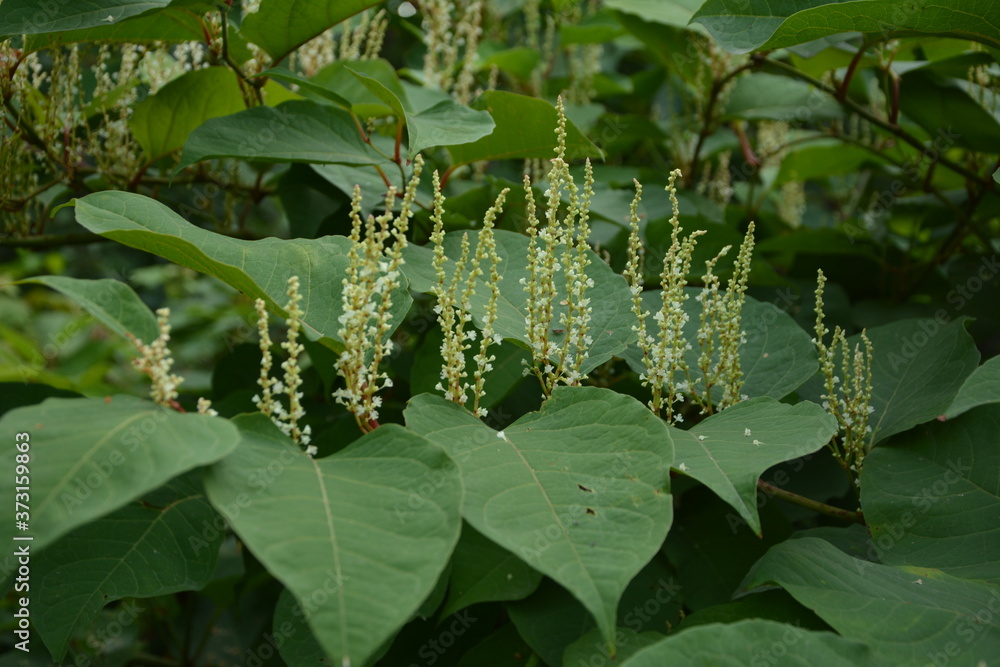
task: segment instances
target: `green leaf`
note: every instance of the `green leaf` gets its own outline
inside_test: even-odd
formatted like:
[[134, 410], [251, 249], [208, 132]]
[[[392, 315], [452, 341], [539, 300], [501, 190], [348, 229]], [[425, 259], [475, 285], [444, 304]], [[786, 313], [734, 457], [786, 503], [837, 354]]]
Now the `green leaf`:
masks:
[[861, 643], [842, 638], [833, 633], [808, 631], [794, 625], [759, 619], [751, 619], [729, 624], [711, 624], [699, 626], [670, 636], [649, 647], [644, 648], [622, 663], [622, 667], [658, 667], [677, 664], [816, 665], [847, 667], [879, 664], [870, 648]]
[[654, 556], [665, 536], [672, 520], [668, 468], [673, 452], [666, 425], [633, 398], [602, 388], [584, 387], [558, 387], [537, 413], [530, 413], [498, 433], [455, 404], [427, 394], [412, 398], [405, 412], [407, 425], [446, 449], [458, 465], [466, 491], [463, 517], [478, 531], [571, 591], [597, 620], [605, 638], [612, 639], [618, 602], [630, 579]]
[[[875, 443], [942, 415], [952, 403], [963, 382], [978, 367], [979, 353], [972, 338], [966, 330], [967, 317], [943, 324], [932, 318], [901, 320], [869, 330], [867, 334], [873, 346], [871, 406], [875, 409], [868, 421], [872, 430], [871, 441]], [[818, 401], [824, 392], [821, 381], [817, 375], [800, 389], [800, 395]], [[853, 336], [847, 339], [851, 350], [861, 342], [859, 336]], [[834, 368], [841, 368], [839, 353]]]
[[205, 472], [205, 487], [212, 504], [223, 514], [252, 553], [295, 596], [317, 639], [333, 663], [363, 665], [412, 615], [434, 587], [458, 539], [461, 525], [459, 514], [462, 490], [452, 462], [440, 449], [414, 433], [394, 424], [384, 425], [333, 456], [318, 460], [307, 456], [261, 414], [234, 419], [243, 439], [237, 451]]
[[130, 396], [116, 396], [107, 398], [48, 399], [37, 405], [8, 411], [0, 420], [0, 437], [10, 444], [0, 456], [10, 473], [0, 481], [0, 491], [13, 499], [17, 451], [13, 443], [25, 441], [23, 437], [15, 439], [17, 433], [28, 433], [30, 445], [30, 527], [27, 532], [15, 531], [14, 502], [4, 509], [5, 535], [32, 535], [31, 550], [39, 550], [78, 527], [118, 509], [183, 472], [216, 461], [237, 446], [238, 434], [229, 422], [223, 419], [194, 414], [181, 414]]
[[[295, 274], [302, 279], [302, 321], [324, 345], [335, 350], [343, 349], [337, 332], [340, 327], [342, 281], [346, 273], [350, 240], [344, 237], [281, 240], [272, 238], [250, 241], [235, 239], [210, 232], [191, 224], [159, 202], [137, 194], [107, 191], [89, 195], [76, 201], [76, 220], [89, 230], [128, 246], [138, 248], [215, 277], [253, 298], [263, 298], [272, 312], [285, 316], [284, 306], [287, 302], [287, 279]], [[413, 301], [403, 284], [393, 295], [392, 320], [399, 323]]]
[[[631, 328], [635, 320], [631, 310], [631, 295], [624, 278], [616, 273], [595, 254], [589, 252], [590, 263], [586, 272], [595, 285], [586, 292], [592, 307], [590, 332], [593, 342], [581, 367], [581, 373], [586, 374], [614, 356], [622, 353], [637, 336]], [[527, 252], [528, 236], [504, 230], [496, 230], [495, 237], [499, 259], [500, 293], [494, 330], [503, 337], [528, 343], [525, 324], [527, 297], [520, 280], [529, 278]], [[428, 247], [408, 246], [404, 253], [406, 260], [403, 269], [413, 289], [422, 292], [430, 292], [436, 280], [432, 264], [432, 250]], [[557, 296], [554, 301], [551, 339], [558, 345], [566, 338], [559, 322], [560, 315], [567, 308], [560, 303], [566, 299], [565, 282], [557, 278], [556, 283]], [[489, 297], [489, 285], [480, 277], [476, 283], [476, 290], [471, 300], [471, 312], [478, 322], [482, 322]], [[444, 246], [448, 257], [458, 257], [462, 233], [454, 232], [446, 235]], [[474, 248], [478, 240], [478, 231], [470, 231], [469, 242]], [[483, 261], [484, 276], [490, 276], [489, 264]], [[447, 275], [451, 275], [454, 268], [446, 268]]]
[[690, 21], [695, 12], [701, 4], [700, 0], [605, 0], [604, 7], [617, 10], [638, 16], [647, 21], [693, 30], [702, 31], [701, 26], [691, 26]]
[[989, 0], [912, 0], [904, 4], [893, 0], [707, 0], [694, 16], [691, 21], [701, 23], [723, 47], [735, 53], [744, 53], [756, 50], [770, 50], [801, 44], [832, 35], [848, 32], [870, 33], [883, 38], [901, 34], [933, 35], [976, 41], [992, 48], [1000, 48], [1000, 35], [996, 27], [1000, 22], [1000, 7]]
[[89, 42], [126, 43], [151, 45], [155, 43], [172, 43], [204, 40], [204, 35], [200, 13], [181, 7], [172, 6], [124, 21], [116, 21], [110, 24], [105, 22], [95, 27], [37, 34], [25, 36], [25, 51], [29, 53], [62, 45]]
[[364, 75], [347, 68], [369, 91], [389, 105], [397, 119], [405, 121], [408, 133], [409, 159], [427, 148], [446, 144], [450, 146], [471, 143], [490, 134], [496, 127], [493, 120], [486, 111], [476, 111], [452, 101], [442, 101], [428, 109], [415, 113], [407, 109], [408, 104], [376, 79]]
[[71, 298], [110, 330], [124, 338], [130, 333], [148, 344], [159, 336], [157, 319], [140, 298], [126, 283], [111, 279], [86, 280], [62, 276], [48, 275], [24, 280], [19, 282], [42, 284], [58, 291]]
[[[879, 658], [896, 665], [944, 661], [949, 664], [975, 665], [980, 660], [991, 660], [1000, 644], [1000, 617], [995, 613], [1000, 599], [1000, 588], [986, 583], [959, 579], [932, 569], [892, 567], [850, 557], [826, 541], [815, 538], [803, 538], [785, 542], [772, 548], [757, 564], [745, 583], [746, 588], [776, 583], [831, 625], [842, 637], [867, 643]], [[949, 659], [961, 655], [961, 660], [954, 663]]]
[[255, 76], [269, 78], [287, 82], [299, 87], [299, 92], [317, 101], [325, 101], [346, 110], [350, 111], [352, 107], [351, 102], [327, 86], [322, 85], [302, 75], [283, 68], [271, 68]]
[[[935, 151], [941, 146], [951, 147], [954, 143], [971, 150], [993, 153], [1000, 153], [1000, 124], [994, 114], [985, 108], [955, 79], [944, 77], [932, 70], [921, 68], [906, 72], [901, 78], [899, 105], [903, 113], [922, 127], [930, 136]], [[961, 119], [960, 127], [954, 128], [956, 119]]]
[[910, 431], [875, 449], [865, 458], [861, 485], [863, 509], [879, 559], [886, 564], [932, 567], [958, 577], [1000, 581], [1000, 525], [996, 520], [1000, 513], [1000, 449], [996, 445], [996, 435], [1000, 430], [1000, 406], [985, 406], [974, 409], [956, 420], [942, 424], [935, 422]]
[[[556, 144], [557, 113], [555, 107], [544, 100], [502, 91], [486, 91], [472, 105], [473, 109], [487, 110], [495, 123], [495, 129], [490, 135], [471, 143], [465, 143], [460, 145], [448, 144], [454, 166], [481, 160], [492, 160], [514, 158], [533, 158], [548, 159], [553, 157]], [[567, 121], [566, 156], [567, 160], [603, 157], [603, 152], [576, 128], [572, 121]]]
[[[881, 163], [880, 156], [865, 148], [851, 145], [835, 139], [819, 139], [790, 147], [782, 161], [775, 181], [776, 185], [792, 182], [806, 182], [833, 175], [849, 174], [859, 172], [868, 165]], [[797, 240], [797, 236], [774, 237], [774, 240], [787, 242]], [[837, 233], [838, 241], [844, 234]]]
[[36, 34], [88, 28], [115, 23], [150, 10], [168, 7], [170, 0], [91, 0], [87, 2], [39, 2], [35, 0], [5, 0], [0, 6], [0, 24], [4, 35]]
[[961, 386], [952, 403], [945, 413], [947, 419], [952, 419], [977, 406], [1000, 402], [1000, 356], [988, 360], [969, 375]]
[[236, 75], [227, 67], [209, 67], [188, 72], [167, 84], [155, 94], [148, 97], [135, 105], [129, 121], [129, 127], [142, 148], [147, 160], [153, 160], [181, 148], [191, 133], [209, 119], [237, 113], [245, 108], [245, 102]]
[[835, 419], [814, 403], [806, 402], [790, 405], [768, 398], [757, 398], [742, 402], [704, 420], [688, 431], [670, 428], [675, 445], [675, 468], [709, 487], [722, 499], [731, 505], [756, 534], [762, 534], [756, 501], [757, 481], [763, 472], [773, 465], [809, 454], [825, 446], [837, 431]]
[[227, 157], [274, 162], [332, 163], [354, 165], [392, 165], [389, 161], [378, 154], [362, 140], [356, 121], [348, 111], [307, 100], [293, 100], [274, 107], [260, 106], [223, 117], [210, 119], [191, 132], [184, 147], [178, 170], [202, 160]]
[[[40, 554], [32, 563], [33, 583], [37, 582], [39, 592], [33, 601], [34, 625], [55, 659], [62, 660], [76, 631], [90, 622], [102, 608], [116, 600], [133, 597], [146, 598], [187, 590], [198, 590], [207, 584], [214, 572], [219, 548], [225, 534], [221, 520], [206, 500], [200, 484], [192, 475], [186, 475], [102, 518], [74, 530]], [[141, 611], [138, 604], [125, 604], [124, 610]]]
[[725, 109], [725, 117], [746, 120], [788, 120], [795, 117], [797, 113], [807, 113], [807, 117], [812, 121], [837, 119], [843, 117], [843, 111], [834, 99], [817, 91], [810, 85], [797, 79], [760, 72], [756, 72], [738, 78], [726, 102]]
[[333, 26], [370, 7], [380, 4], [381, 0], [326, 0], [314, 1], [262, 0], [258, 11], [246, 16], [242, 24], [241, 32], [246, 39], [264, 49], [271, 57], [277, 63], [298, 47], [324, 32]]
[[466, 525], [453, 555], [447, 601], [438, 616], [443, 619], [469, 606], [480, 602], [518, 600], [526, 597], [536, 590], [541, 580], [541, 574], [534, 570], [512, 553], [502, 548], [470, 526]]

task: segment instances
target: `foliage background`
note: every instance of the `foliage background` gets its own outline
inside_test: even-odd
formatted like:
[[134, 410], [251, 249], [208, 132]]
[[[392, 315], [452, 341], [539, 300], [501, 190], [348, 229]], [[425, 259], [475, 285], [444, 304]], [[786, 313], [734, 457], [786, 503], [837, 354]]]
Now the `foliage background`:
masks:
[[[32, 653], [16, 651], [15, 563], [8, 555], [2, 662], [14, 664], [213, 664], [549, 665], [610, 664], [608, 641], [629, 666], [732, 659], [739, 664], [987, 664], [1000, 654], [1000, 525], [998, 239], [998, 10], [990, 2], [763, 2], [756, 0], [457, 3], [438, 34], [429, 20], [448, 3], [262, 1], [255, 7], [186, 0], [69, 2], [1, 1], [0, 91], [5, 108], [0, 151], [0, 439], [5, 470], [15, 471], [14, 433], [32, 432]], [[521, 376], [524, 336], [506, 335], [487, 385], [488, 416], [481, 423], [435, 396], [440, 344], [427, 270], [431, 168], [447, 176], [447, 231], [476, 230], [501, 188], [512, 188], [498, 226], [516, 278], [526, 222], [522, 173], [532, 174], [540, 198], [561, 92], [569, 115], [568, 155], [579, 183], [584, 156], [594, 160], [591, 245], [617, 272], [624, 268], [633, 177], [644, 183], [640, 230], [646, 249], [646, 283], [655, 286], [670, 236], [667, 173], [682, 169], [681, 220], [686, 230], [703, 229], [689, 282], [697, 288], [702, 264], [756, 223], [757, 244], [743, 324], [749, 401], [675, 429], [650, 416], [625, 306], [585, 388], [562, 388], [543, 404], [536, 379]], [[399, 299], [381, 428], [363, 437], [351, 415], [333, 401], [339, 296], [353, 185], [362, 185], [365, 213], [378, 210], [387, 183], [403, 187], [418, 151], [427, 161], [405, 272], [412, 295]], [[827, 322], [872, 337], [875, 430], [858, 494], [825, 446], [837, 430], [824, 410], [812, 336], [816, 269], [828, 276]], [[252, 410], [259, 364], [254, 296], [284, 316], [284, 280], [309, 274], [304, 403], [320, 455], [314, 463]], [[190, 413], [200, 395], [211, 398], [222, 419], [165, 411], [142, 399], [148, 381], [128, 367], [135, 351], [125, 331], [150, 341], [161, 306], [172, 309], [174, 371], [185, 378], [179, 402]], [[602, 304], [627, 299], [627, 288], [601, 264]], [[504, 505], [525, 474], [554, 509], [528, 491]], [[503, 457], [511, 440], [528, 459], [519, 467]], [[358, 558], [333, 573], [329, 551]], [[332, 537], [321, 517], [333, 514], [343, 531]], [[15, 481], [5, 473], [0, 496], [13, 499]], [[548, 530], [569, 518], [590, 528]], [[14, 535], [14, 507], [5, 508], [3, 524]], [[765, 444], [748, 450], [744, 428]], [[439, 46], [446, 62], [427, 64]], [[550, 435], [535, 442], [535, 421]]]

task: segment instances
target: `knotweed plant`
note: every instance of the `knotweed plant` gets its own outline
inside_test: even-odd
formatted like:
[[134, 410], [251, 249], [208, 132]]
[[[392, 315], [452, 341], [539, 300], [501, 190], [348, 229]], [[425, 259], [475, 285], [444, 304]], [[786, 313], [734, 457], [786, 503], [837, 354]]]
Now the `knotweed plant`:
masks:
[[392, 342], [386, 338], [392, 330], [392, 292], [401, 286], [403, 251], [407, 244], [406, 235], [423, 164], [422, 157], [415, 157], [413, 174], [405, 190], [398, 215], [392, 212], [397, 190], [391, 186], [386, 194], [383, 213], [378, 216], [370, 215], [362, 224], [360, 187], [355, 186], [351, 209], [352, 227], [347, 275], [343, 280], [342, 305], [338, 333], [345, 347], [334, 367], [346, 385], [333, 393], [334, 398], [352, 413], [362, 431], [368, 432], [378, 426], [378, 418], [382, 400], [375, 392], [392, 386], [392, 380], [379, 369], [382, 360], [392, 352]]
[[[179, 411], [184, 412], [178, 401], [178, 387], [184, 382], [184, 378], [171, 372], [174, 361], [169, 346], [171, 327], [169, 323], [170, 309], [165, 307], [156, 310], [158, 331], [158, 337], [148, 345], [130, 333], [126, 334], [141, 355], [132, 361], [133, 367], [149, 376], [151, 380], [150, 397], [156, 404]], [[217, 412], [211, 408], [211, 401], [202, 397], [197, 401], [197, 413], [216, 417]]]
[[[311, 445], [311, 427], [307, 425], [300, 427], [299, 422], [306, 415], [300, 401], [304, 394], [298, 390], [302, 383], [299, 358], [305, 347], [298, 342], [304, 313], [299, 305], [301, 298], [299, 276], [291, 276], [288, 281], [287, 293], [289, 300], [286, 305], [288, 331], [286, 341], [281, 344], [287, 356], [281, 365], [283, 372], [283, 381], [270, 377], [273, 360], [271, 349], [273, 344], [269, 334], [269, 321], [265, 302], [259, 298], [254, 302], [258, 318], [259, 342], [262, 356], [259, 383], [261, 393], [253, 397], [254, 405], [263, 413], [286, 435], [304, 447], [310, 456], [315, 455], [317, 448]], [[284, 393], [288, 403], [287, 410], [279, 398]]]
[[[439, 177], [436, 171], [434, 177], [435, 198], [432, 219], [434, 226], [431, 240], [434, 251], [433, 264], [437, 279], [433, 292], [438, 300], [435, 310], [443, 333], [441, 380], [435, 388], [444, 393], [445, 398], [463, 406], [467, 404], [470, 390], [473, 398], [472, 413], [481, 418], [488, 413], [481, 404], [484, 398], [485, 377], [493, 368], [494, 355], [488, 353], [490, 345], [500, 343], [502, 339], [494, 330], [501, 277], [498, 270], [500, 259], [497, 252], [494, 231], [495, 220], [502, 211], [508, 189], [502, 191], [492, 207], [487, 211], [470, 264], [470, 245], [467, 232], [462, 236], [459, 257], [456, 261], [450, 279], [447, 274], [444, 247], [444, 197], [441, 191]], [[472, 321], [471, 301], [475, 293], [477, 280], [484, 274], [483, 265], [489, 265], [488, 297], [478, 349], [474, 357], [473, 381], [469, 383], [465, 353], [477, 338], [475, 329], [465, 330], [465, 325]]]
[[[593, 174], [589, 159], [585, 166], [585, 179], [582, 196], [571, 175], [566, 160], [566, 119], [563, 103], [560, 97], [557, 104], [558, 119], [556, 156], [548, 173], [544, 222], [539, 221], [529, 176], [524, 179], [529, 242], [528, 253], [528, 279], [521, 279], [527, 298], [525, 325], [533, 360], [529, 368], [539, 379], [547, 396], [557, 384], [580, 385], [581, 370], [593, 341], [590, 335], [591, 306], [588, 290], [595, 285], [586, 272], [590, 263], [589, 228], [589, 213], [593, 190]], [[565, 213], [561, 214], [564, 193], [568, 201]], [[556, 318], [557, 303], [563, 307]]]
[[426, 49], [423, 74], [425, 86], [438, 88], [449, 93], [460, 103], [468, 105], [474, 90], [477, 49], [482, 34], [483, 0], [472, 0], [468, 2], [456, 3], [451, 0], [427, 0], [421, 3]]
[[[702, 290], [695, 299], [702, 305], [697, 336], [700, 351], [696, 368], [691, 368], [687, 354], [693, 347], [684, 332], [690, 318], [685, 309], [688, 296], [685, 287], [698, 237], [705, 233], [699, 229], [683, 237], [675, 184], [681, 176], [680, 169], [670, 173], [667, 187], [672, 207], [671, 242], [665, 254], [660, 279], [660, 308], [654, 313], [646, 309], [643, 300], [642, 246], [639, 237], [639, 207], [643, 187], [635, 180], [636, 194], [631, 205], [629, 242], [624, 275], [631, 289], [639, 347], [642, 351], [645, 369], [639, 380], [651, 390], [650, 410], [674, 423], [684, 420], [677, 406], [685, 401], [685, 394], [707, 415], [747, 398], [741, 393], [742, 379], [739, 350], [745, 339], [741, 319], [754, 241], [754, 226], [752, 222], [738, 255], [732, 276], [725, 291], [721, 290], [721, 282], [715, 271], [716, 264], [730, 250], [728, 246], [706, 264]], [[651, 332], [647, 321], [651, 314], [657, 327]], [[713, 390], [722, 394], [718, 401], [713, 398]]]
[[[850, 474], [856, 486], [860, 486], [860, 476], [867, 448], [866, 439], [872, 431], [869, 420], [874, 408], [870, 405], [872, 394], [872, 377], [871, 366], [874, 349], [864, 329], [860, 336], [861, 341], [851, 350], [846, 339], [846, 334], [839, 326], [835, 326], [829, 346], [825, 344], [825, 336], [831, 332], [824, 324], [823, 296], [826, 279], [821, 269], [817, 276], [815, 337], [813, 341], [816, 346], [820, 362], [820, 369], [824, 379], [823, 407], [836, 418], [840, 429], [839, 436], [830, 441], [829, 446], [838, 462]], [[839, 353], [840, 358], [839, 376], [836, 360]]]
[[177, 389], [184, 380], [179, 376], [170, 372], [174, 362], [168, 345], [170, 338], [171, 325], [169, 323], [170, 309], [165, 307], [157, 310], [158, 337], [148, 345], [129, 333], [130, 338], [140, 353], [139, 357], [132, 360], [132, 365], [138, 370], [148, 375], [152, 382], [150, 391], [151, 399], [159, 405], [175, 409], [179, 409]]

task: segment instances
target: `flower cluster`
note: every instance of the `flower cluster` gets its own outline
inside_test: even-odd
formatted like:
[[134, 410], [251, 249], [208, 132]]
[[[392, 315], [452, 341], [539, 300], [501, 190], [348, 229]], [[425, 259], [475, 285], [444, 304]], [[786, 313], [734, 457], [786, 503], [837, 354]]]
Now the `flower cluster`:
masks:
[[[643, 299], [642, 245], [639, 236], [639, 207], [643, 187], [635, 180], [636, 193], [631, 206], [629, 241], [624, 275], [631, 289], [639, 347], [643, 353], [645, 372], [640, 374], [641, 383], [650, 388], [652, 396], [649, 407], [657, 415], [663, 414], [669, 422], [683, 421], [683, 415], [674, 407], [685, 400], [686, 393], [704, 414], [728, 407], [746, 398], [741, 392], [742, 378], [739, 350], [745, 339], [741, 318], [754, 243], [754, 223], [750, 224], [726, 290], [721, 290], [721, 281], [715, 273], [715, 266], [730, 248], [726, 247], [715, 257], [707, 261], [702, 290], [695, 298], [702, 305], [697, 338], [700, 350], [696, 369], [691, 368], [686, 354], [693, 348], [685, 334], [685, 328], [690, 319], [685, 307], [689, 295], [685, 289], [697, 238], [705, 232], [697, 230], [682, 238], [676, 187], [681, 172], [675, 169], [670, 175], [666, 188], [672, 205], [671, 242], [665, 254], [660, 279], [660, 308], [654, 313], [646, 309]], [[651, 314], [658, 331], [650, 332], [647, 321]], [[713, 390], [722, 392], [716, 400]]]
[[[840, 444], [836, 438], [829, 443], [835, 457], [844, 469], [850, 472], [857, 486], [860, 482], [860, 475], [867, 448], [865, 440], [872, 430], [868, 420], [875, 409], [870, 405], [872, 394], [872, 377], [871, 366], [873, 354], [872, 344], [863, 330], [859, 341], [851, 351], [845, 333], [839, 326], [835, 326], [829, 346], [825, 343], [825, 336], [831, 331], [824, 325], [823, 296], [826, 279], [821, 269], [817, 276], [815, 337], [813, 341], [816, 346], [820, 362], [820, 369], [824, 379], [823, 407], [836, 418], [840, 429]], [[838, 375], [836, 358], [840, 354], [840, 369], [843, 379]]]
[[[590, 263], [589, 228], [590, 203], [593, 196], [593, 174], [589, 159], [585, 165], [585, 180], [582, 196], [571, 175], [566, 160], [566, 116], [561, 96], [557, 104], [558, 119], [556, 156], [548, 173], [544, 225], [539, 221], [529, 176], [524, 181], [529, 242], [528, 253], [529, 278], [520, 280], [527, 295], [526, 331], [533, 359], [529, 370], [539, 378], [545, 394], [550, 394], [557, 384], [578, 385], [581, 379], [581, 370], [593, 341], [589, 333], [592, 308], [586, 291], [595, 285], [586, 272]], [[559, 217], [564, 194], [568, 202], [565, 213]], [[563, 286], [558, 285], [557, 276], [560, 271], [563, 275]], [[555, 306], [562, 305], [557, 320]]]
[[[287, 293], [289, 300], [285, 308], [287, 315], [288, 331], [286, 341], [280, 345], [287, 352], [287, 358], [281, 365], [283, 372], [283, 381], [272, 378], [270, 373], [273, 362], [271, 351], [272, 343], [269, 333], [269, 321], [265, 302], [259, 298], [254, 302], [258, 318], [259, 342], [262, 356], [260, 377], [258, 381], [262, 391], [252, 399], [259, 410], [266, 415], [288, 436], [305, 447], [308, 454], [313, 457], [318, 449], [311, 445], [311, 426], [300, 427], [299, 422], [306, 415], [300, 401], [304, 394], [298, 390], [302, 383], [299, 357], [304, 350], [303, 345], [297, 341], [301, 331], [301, 323], [304, 313], [299, 305], [301, 298], [299, 276], [291, 276], [288, 281]], [[278, 398], [282, 393], [288, 398], [288, 409]]]
[[483, 0], [474, 0], [458, 4], [450, 0], [427, 0], [420, 5], [424, 16], [423, 23], [427, 48], [425, 57], [423, 74], [425, 85], [438, 88], [451, 94], [459, 103], [468, 104], [472, 97], [478, 45], [482, 35]]
[[151, 392], [151, 399], [159, 405], [177, 409], [179, 405], [176, 400], [178, 396], [177, 388], [183, 382], [183, 378], [170, 372], [174, 362], [168, 346], [171, 328], [169, 323], [170, 309], [165, 307], [157, 310], [158, 336], [152, 343], [146, 344], [140, 339], [130, 335], [132, 341], [142, 355], [132, 361], [133, 366], [141, 372], [148, 374], [152, 381]]
[[[433, 290], [438, 300], [435, 310], [443, 332], [441, 381], [436, 385], [436, 389], [443, 392], [446, 399], [464, 406], [469, 398], [467, 392], [471, 390], [473, 398], [472, 412], [482, 418], [488, 411], [480, 405], [484, 397], [485, 375], [493, 370], [495, 355], [489, 354], [489, 345], [501, 343], [502, 337], [493, 330], [496, 320], [501, 276], [498, 270], [500, 260], [496, 247], [493, 224], [502, 210], [509, 189], [504, 189], [484, 216], [483, 227], [479, 233], [475, 252], [470, 267], [470, 245], [467, 232], [462, 237], [459, 256], [449, 281], [445, 268], [443, 208], [444, 200], [437, 171], [434, 175], [435, 198], [432, 219], [434, 226], [431, 238], [434, 249], [433, 264], [437, 280]], [[465, 353], [476, 339], [476, 330], [465, 331], [465, 325], [471, 321], [471, 300], [474, 295], [477, 279], [484, 274], [483, 264], [489, 265], [489, 294], [485, 309], [479, 347], [474, 357], [475, 367], [472, 384], [466, 381], [467, 374]]]
[[667, 187], [673, 211], [670, 221], [672, 228], [671, 243], [666, 252], [660, 277], [660, 308], [653, 316], [658, 328], [656, 337], [647, 330], [646, 321], [651, 312], [645, 309], [642, 298], [641, 244], [639, 240], [638, 211], [642, 190], [641, 184], [635, 180], [636, 193], [631, 206], [628, 258], [625, 274], [633, 295], [633, 311], [637, 319], [634, 329], [638, 335], [638, 344], [643, 353], [646, 371], [640, 375], [640, 381], [651, 389], [652, 397], [648, 407], [658, 416], [665, 411], [666, 419], [671, 422], [682, 421], [682, 416], [675, 411], [674, 404], [683, 401], [682, 390], [688, 387], [679, 377], [689, 375], [685, 354], [691, 347], [684, 335], [684, 327], [689, 318], [683, 307], [688, 295], [684, 289], [697, 237], [705, 232], [697, 230], [682, 239], [679, 218], [679, 203], [676, 197], [676, 181], [682, 175], [678, 169], [670, 173]]
[[351, 213], [352, 220], [351, 245], [347, 275], [343, 280], [342, 305], [338, 333], [345, 347], [334, 367], [345, 380], [345, 386], [333, 392], [333, 397], [354, 415], [360, 428], [366, 432], [376, 427], [382, 399], [374, 394], [381, 389], [391, 387], [393, 382], [379, 367], [383, 358], [392, 353], [392, 342], [386, 338], [392, 329], [392, 292], [401, 286], [402, 253], [407, 244], [406, 235], [423, 164], [422, 157], [415, 157], [413, 173], [404, 193], [398, 214], [392, 213], [397, 191], [391, 186], [386, 195], [383, 213], [377, 217], [371, 215], [362, 224], [360, 188], [355, 187]]

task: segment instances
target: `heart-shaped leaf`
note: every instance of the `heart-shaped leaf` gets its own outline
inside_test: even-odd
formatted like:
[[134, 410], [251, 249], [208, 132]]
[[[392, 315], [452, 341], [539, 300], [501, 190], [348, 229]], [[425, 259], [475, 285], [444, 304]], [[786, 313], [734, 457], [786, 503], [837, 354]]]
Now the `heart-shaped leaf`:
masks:
[[466, 489], [463, 516], [474, 528], [572, 592], [594, 616], [606, 638], [612, 639], [618, 602], [629, 581], [651, 559], [662, 543], [672, 518], [668, 470], [673, 451], [666, 425], [635, 399], [600, 387], [559, 387], [537, 413], [528, 414], [498, 433], [455, 404], [427, 393], [413, 398], [404, 413], [408, 426], [445, 448], [457, 463]]
[[219, 548], [225, 535], [224, 524], [206, 500], [199, 480], [192, 473], [173, 480], [163, 487], [124, 507], [65, 536], [43, 552], [32, 562], [33, 578], [39, 585], [39, 592], [33, 601], [34, 625], [54, 658], [62, 660], [75, 631], [93, 619], [101, 608], [116, 600], [131, 597], [146, 598], [186, 590], [197, 590], [207, 584], [214, 572]]
[[10, 444], [0, 455], [0, 460], [13, 473], [0, 480], [0, 492], [13, 499], [16, 487], [28, 483], [14, 480], [20, 453], [13, 443], [30, 442], [28, 472], [16, 473], [30, 480], [30, 500], [24, 500], [28, 507], [15, 510], [30, 512], [29, 528], [17, 530], [14, 501], [4, 507], [4, 536], [32, 535], [32, 550], [39, 550], [76, 528], [120, 508], [185, 471], [214, 462], [232, 450], [238, 441], [237, 431], [227, 420], [194, 414], [181, 414], [131, 396], [116, 396], [105, 398], [48, 399], [39, 404], [9, 411], [0, 420], [0, 437]]
[[243, 440], [234, 453], [205, 472], [205, 487], [212, 504], [228, 519], [235, 532], [267, 569], [293, 593], [317, 640], [334, 664], [361, 665], [411, 617], [434, 587], [459, 537], [461, 486], [453, 463], [440, 449], [413, 432], [394, 424], [384, 425], [333, 456], [317, 461], [302, 452], [261, 414], [235, 418]]

